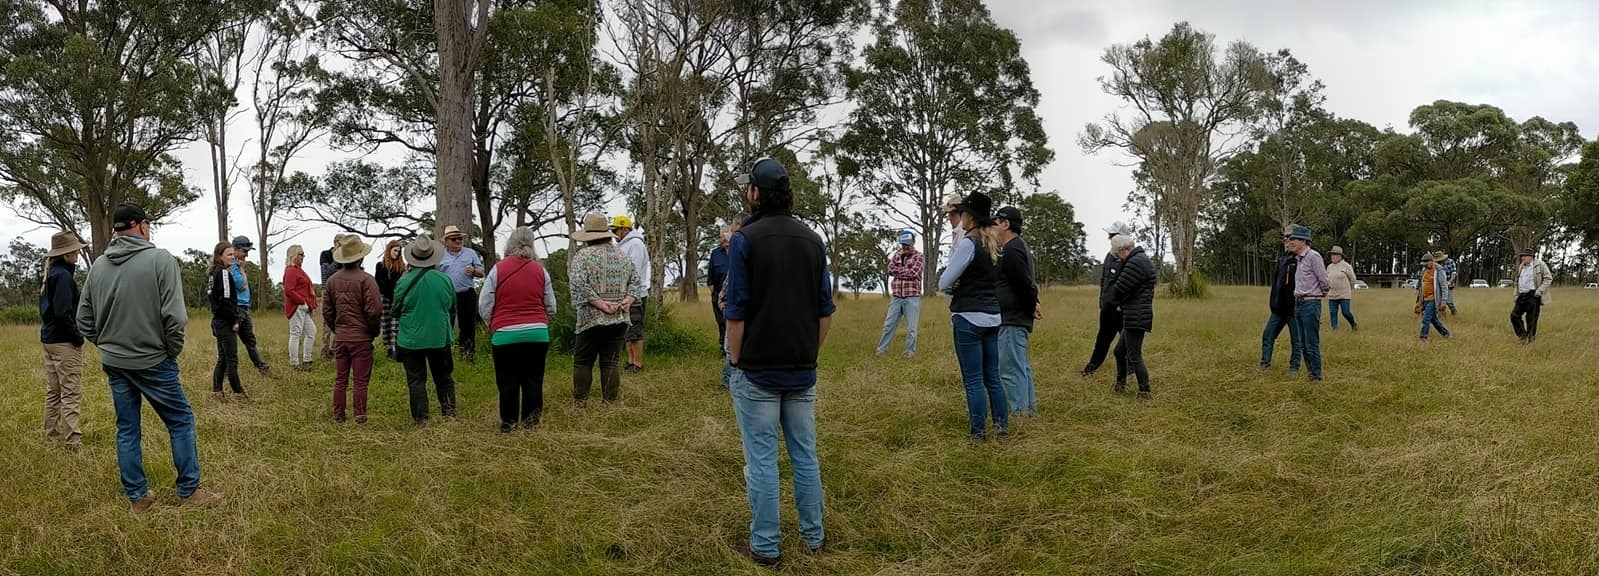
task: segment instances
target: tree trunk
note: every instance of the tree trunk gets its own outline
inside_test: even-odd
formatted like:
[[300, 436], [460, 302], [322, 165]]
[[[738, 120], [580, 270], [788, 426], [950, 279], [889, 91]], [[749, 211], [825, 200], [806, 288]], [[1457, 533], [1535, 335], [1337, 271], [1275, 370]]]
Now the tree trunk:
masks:
[[[693, 190], [684, 190], [683, 213], [685, 225], [685, 245], [683, 253], [683, 272], [680, 282], [680, 302], [695, 303], [699, 302], [697, 278], [699, 259], [698, 246], [699, 228], [697, 224], [699, 216], [699, 194]], [[698, 182], [684, 182], [685, 188], [692, 186], [697, 189]]]
[[[563, 216], [566, 231], [574, 233], [577, 229], [577, 218], [575, 212], [575, 165], [576, 149], [569, 156], [574, 160], [571, 173], [567, 169], [567, 154], [562, 153], [557, 128], [558, 99], [547, 96], [544, 123], [547, 150], [553, 172], [562, 195]], [[544, 88], [547, 95], [554, 95], [555, 67], [553, 63], [545, 67]], [[577, 242], [568, 236], [568, 253], [576, 252]]]
[[[491, 0], [434, 0], [435, 22], [438, 46], [439, 86], [437, 94], [435, 237], [441, 237], [445, 226], [455, 225], [463, 231], [470, 230], [472, 206], [474, 157], [473, 119], [474, 55], [473, 29], [468, 21], [473, 7], [479, 2], [487, 2]], [[486, 22], [479, 22], [477, 26], [486, 26]]]
[[489, 181], [492, 157], [492, 151], [478, 139], [474, 137], [473, 194], [476, 202], [479, 224], [479, 243], [484, 251], [483, 257], [487, 267], [492, 267], [498, 259], [495, 216], [492, 194]]
[[930, 201], [924, 196], [922, 205], [918, 207], [921, 218], [924, 264], [924, 294], [936, 294], [938, 286], [938, 265], [940, 249], [946, 235], [938, 218], [929, 202], [937, 202], [936, 198]]

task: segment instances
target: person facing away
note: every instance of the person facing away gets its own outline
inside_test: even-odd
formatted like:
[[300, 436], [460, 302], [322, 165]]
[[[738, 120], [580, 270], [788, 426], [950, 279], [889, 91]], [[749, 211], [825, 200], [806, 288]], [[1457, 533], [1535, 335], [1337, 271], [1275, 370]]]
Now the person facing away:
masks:
[[288, 250], [283, 286], [286, 316], [289, 320], [289, 362], [292, 370], [309, 371], [314, 357], [314, 345], [318, 330], [313, 314], [318, 310], [318, 300], [309, 277], [302, 268], [305, 255], [303, 247], [299, 245], [291, 245]]
[[[623, 215], [615, 218], [611, 225], [611, 232], [616, 236], [618, 250], [628, 257], [633, 264], [641, 283], [647, 288], [651, 284], [652, 272], [648, 251], [642, 231], [635, 228], [634, 222], [630, 217]], [[626, 331], [625, 337], [628, 360], [624, 370], [631, 373], [642, 372], [647, 310], [647, 298], [641, 296], [631, 304], [628, 310], [630, 323]]]
[[242, 318], [248, 312], [237, 304], [238, 293], [237, 278], [231, 271], [236, 259], [235, 247], [228, 242], [219, 242], [214, 248], [209, 270], [207, 293], [212, 315], [211, 329], [217, 343], [217, 357], [213, 371], [213, 400], [219, 403], [226, 403], [228, 399], [223, 387], [225, 379], [233, 392], [243, 400], [249, 399], [242, 386], [238, 370], [238, 336]]
[[609, 403], [619, 400], [620, 382], [619, 357], [630, 322], [630, 309], [634, 303], [644, 298], [646, 289], [633, 262], [617, 248], [604, 216], [596, 213], [588, 213], [582, 221], [582, 229], [573, 233], [570, 237], [583, 245], [569, 261], [569, 289], [575, 313], [575, 329], [573, 383], [574, 404], [580, 408], [585, 407], [591, 391], [594, 367], [597, 360], [601, 374], [602, 402]]
[[725, 348], [726, 326], [725, 318], [722, 312], [721, 299], [725, 282], [727, 263], [727, 246], [734, 229], [733, 225], [729, 224], [720, 228], [717, 246], [711, 251], [707, 268], [707, 283], [711, 290], [711, 300], [714, 317], [718, 325], [719, 333], [718, 342]]
[[[1113, 308], [1100, 307], [1099, 323], [1094, 346], [1089, 360], [1079, 375], [1083, 378], [1090, 378], [1096, 373], [1110, 353], [1113, 342], [1122, 331], [1123, 322], [1119, 311]], [[1120, 267], [1121, 263], [1114, 252], [1107, 252], [1101, 268], [1100, 293], [1102, 299]], [[1119, 221], [1104, 229], [1108, 240], [1113, 240], [1119, 236], [1132, 236], [1132, 229], [1126, 223]]]
[[1440, 292], [1444, 306], [1448, 307], [1450, 315], [1458, 315], [1454, 297], [1455, 288], [1458, 284], [1458, 263], [1446, 253], [1439, 251], [1434, 256], [1441, 256], [1440, 270], [1444, 286]]
[[1297, 267], [1293, 292], [1295, 301], [1295, 321], [1298, 325], [1302, 341], [1304, 360], [1309, 373], [1309, 382], [1316, 383], [1323, 381], [1323, 365], [1319, 338], [1320, 316], [1322, 308], [1322, 301], [1330, 286], [1325, 263], [1320, 254], [1309, 246], [1312, 239], [1310, 228], [1300, 225], [1294, 225], [1290, 229], [1288, 244], [1289, 251], [1295, 255]]
[[1447, 291], [1443, 284], [1446, 280], [1441, 265], [1443, 255], [1437, 251], [1427, 256], [1421, 278], [1417, 285], [1417, 295], [1415, 312], [1421, 316], [1420, 340], [1424, 342], [1429, 341], [1429, 329], [1435, 329], [1446, 340], [1451, 339], [1451, 333], [1443, 323], [1439, 308], [1446, 305], [1443, 294]]
[[1022, 239], [1023, 215], [1017, 207], [1007, 206], [997, 211], [995, 219], [1000, 240], [1004, 243], [1001, 251], [1000, 272], [996, 288], [1001, 310], [1001, 324], [998, 337], [999, 347], [1000, 380], [1005, 389], [1012, 416], [1033, 416], [1037, 414], [1037, 401], [1032, 370], [1028, 352], [1030, 335], [1034, 327], [1034, 321], [1042, 316], [1035, 277], [1034, 262], [1028, 244]]
[[[338, 271], [339, 267], [333, 259], [333, 251], [348, 234], [334, 234], [333, 247], [321, 252], [319, 261], [322, 299], [326, 300], [326, 289], [327, 283], [331, 276]], [[321, 354], [330, 361], [333, 357], [333, 331], [331, 326], [324, 326], [321, 343]]]
[[1262, 335], [1261, 358], [1257, 369], [1263, 372], [1271, 368], [1276, 342], [1286, 327], [1290, 337], [1289, 374], [1297, 374], [1300, 368], [1304, 350], [1299, 327], [1295, 314], [1294, 285], [1298, 272], [1298, 258], [1289, 249], [1289, 235], [1293, 229], [1287, 228], [1281, 236], [1283, 251], [1277, 260], [1268, 302], [1270, 313]]
[[968, 411], [970, 442], [980, 443], [988, 440], [987, 421], [991, 413], [996, 439], [1007, 439], [1009, 411], [1005, 392], [999, 379], [998, 334], [1002, 321], [1000, 304], [996, 289], [999, 278], [999, 263], [1002, 246], [992, 215], [992, 200], [985, 194], [975, 191], [957, 206], [967, 237], [958, 245], [949, 265], [939, 277], [939, 289], [951, 296], [950, 309], [955, 351], [962, 378]]
[[271, 376], [271, 366], [263, 360], [258, 350], [251, 312], [252, 298], [247, 278], [242, 267], [254, 245], [246, 236], [237, 236], [232, 241], [234, 257], [231, 269], [235, 285], [239, 290], [237, 299], [240, 311], [237, 317], [239, 325], [238, 338], [244, 345], [247, 353], [256, 369], [263, 375]]
[[76, 316], [80, 293], [75, 277], [76, 264], [85, 245], [72, 231], [62, 231], [52, 236], [52, 248], [46, 255], [44, 265], [44, 280], [39, 297], [41, 328], [40, 341], [43, 349], [46, 378], [46, 391], [43, 426], [47, 442], [63, 442], [69, 449], [75, 450], [82, 447], [82, 434], [80, 428], [82, 371], [84, 339], [76, 324]]
[[404, 249], [398, 240], [392, 240], [386, 244], [381, 260], [375, 270], [374, 275], [383, 299], [382, 340], [387, 358], [392, 361], [397, 359], [397, 340], [398, 324], [397, 319], [391, 312], [395, 285], [407, 270], [402, 253]]
[[443, 236], [446, 250], [437, 267], [438, 271], [447, 275], [452, 282], [456, 299], [455, 310], [456, 314], [455, 321], [458, 332], [457, 342], [463, 358], [471, 362], [475, 361], [477, 325], [479, 321], [477, 310], [477, 293], [474, 280], [485, 275], [484, 264], [479, 254], [471, 248], [465, 246], [466, 235], [455, 226], [446, 226]]
[[1340, 311], [1352, 331], [1359, 331], [1351, 307], [1351, 302], [1355, 289], [1357, 277], [1353, 268], [1344, 258], [1344, 250], [1339, 246], [1334, 246], [1329, 252], [1330, 263], [1327, 271], [1329, 282], [1329, 288], [1327, 294], [1330, 322], [1332, 330], [1338, 330]]
[[397, 351], [406, 373], [410, 410], [414, 425], [423, 426], [430, 420], [426, 383], [431, 370], [442, 416], [453, 419], [457, 412], [453, 373], [454, 363], [450, 347], [452, 343], [451, 321], [456, 315], [457, 296], [452, 278], [434, 269], [444, 257], [445, 246], [425, 236], [419, 236], [405, 248], [405, 257], [411, 268], [396, 284], [392, 313], [398, 320]]
[[96, 260], [84, 283], [76, 318], [77, 327], [85, 339], [96, 344], [109, 385], [117, 421], [117, 457], [123, 491], [134, 513], [145, 513], [156, 503], [144, 473], [142, 448], [141, 403], [147, 400], [167, 428], [177, 479], [177, 493], [187, 508], [206, 508], [219, 504], [223, 495], [202, 488], [193, 413], [180, 381], [177, 360], [184, 346], [187, 318], [180, 270], [176, 258], [151, 244], [151, 220], [139, 206], [125, 203], [114, 209], [112, 223], [116, 236]]
[[745, 456], [745, 479], [752, 518], [746, 555], [758, 564], [771, 567], [779, 562], [780, 522], [778, 451], [779, 430], [787, 446], [793, 474], [795, 504], [801, 538], [807, 550], [820, 553], [826, 541], [823, 519], [823, 491], [816, 451], [815, 412], [818, 354], [830, 328], [834, 306], [824, 244], [816, 234], [792, 215], [793, 196], [786, 168], [776, 160], [764, 157], [736, 179], [755, 215], [730, 239], [727, 305], [729, 356], [734, 367], [730, 390]]
[[1514, 306], [1511, 316], [1512, 327], [1522, 344], [1530, 344], [1536, 341], [1541, 308], [1550, 303], [1550, 289], [1552, 285], [1552, 274], [1547, 264], [1538, 258], [1535, 250], [1529, 248], [1520, 252], [1513, 276], [1517, 286]]
[[480, 316], [489, 320], [493, 358], [499, 399], [500, 431], [508, 434], [516, 428], [531, 429], [540, 425], [543, 406], [543, 380], [550, 340], [549, 319], [556, 311], [554, 282], [547, 270], [536, 258], [534, 249], [535, 235], [532, 229], [524, 226], [513, 230], [505, 245], [504, 258], [487, 274], [478, 303]]
[[904, 358], [915, 357], [919, 325], [920, 309], [923, 285], [923, 273], [924, 259], [922, 253], [915, 248], [915, 233], [905, 229], [898, 234], [898, 250], [888, 257], [887, 272], [890, 277], [891, 299], [881, 335], [875, 353], [879, 358], [885, 354], [902, 318], [906, 326]]
[[1117, 393], [1125, 393], [1128, 375], [1135, 376], [1139, 385], [1138, 399], [1151, 399], [1150, 377], [1142, 353], [1143, 343], [1148, 333], [1152, 332], [1154, 291], [1157, 283], [1157, 274], [1154, 264], [1143, 248], [1138, 246], [1131, 236], [1119, 236], [1111, 242], [1112, 251], [1121, 262], [1110, 289], [1102, 297], [1101, 306], [1119, 308], [1123, 321], [1123, 332], [1114, 352], [1117, 365], [1116, 381], [1113, 389]]
[[362, 262], [372, 248], [357, 236], [347, 236], [333, 254], [341, 269], [328, 280], [326, 305], [323, 311], [324, 323], [334, 331], [335, 377], [333, 392], [332, 415], [336, 424], [346, 421], [346, 396], [353, 380], [353, 413], [356, 424], [366, 424], [368, 387], [373, 363], [372, 341], [378, 336], [383, 313], [383, 300], [375, 279], [362, 269]]

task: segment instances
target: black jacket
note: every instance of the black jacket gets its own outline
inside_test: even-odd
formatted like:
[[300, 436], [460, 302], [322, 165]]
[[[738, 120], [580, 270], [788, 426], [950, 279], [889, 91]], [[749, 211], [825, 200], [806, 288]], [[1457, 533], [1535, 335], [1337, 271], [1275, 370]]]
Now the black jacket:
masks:
[[789, 214], [765, 214], [751, 220], [737, 233], [743, 237], [747, 292], [748, 297], [742, 309], [742, 320], [746, 323], [738, 368], [748, 371], [806, 371], [816, 369], [820, 343], [819, 319], [833, 315], [823, 299], [823, 289], [828, 286], [825, 246], [816, 233]]
[[1001, 313], [997, 288], [999, 277], [999, 264], [993, 260], [978, 237], [966, 237], [960, 241], [972, 243], [975, 252], [970, 262], [962, 272], [955, 285], [951, 294], [950, 311], [954, 313], [968, 312], [994, 314]]
[[1107, 254], [1102, 265], [1100, 283], [1101, 293], [1102, 300], [1105, 292], [1109, 290], [1121, 264], [1113, 252]]
[[58, 258], [52, 263], [47, 271], [44, 289], [40, 294], [39, 305], [41, 320], [41, 344], [70, 344], [80, 347], [84, 344], [84, 340], [76, 325], [76, 314], [78, 302], [80, 298], [80, 289], [75, 280], [75, 265]]
[[1272, 281], [1269, 306], [1273, 314], [1280, 316], [1292, 316], [1295, 308], [1294, 287], [1297, 273], [1298, 259], [1292, 254], [1285, 253], [1279, 257], [1275, 274]]
[[378, 285], [381, 296], [386, 299], [392, 299], [395, 287], [398, 281], [404, 274], [404, 269], [397, 273], [391, 272], [385, 264], [381, 261], [377, 263], [375, 272], [373, 276]]
[[339, 270], [339, 265], [333, 260], [333, 250], [329, 249], [324, 251], [319, 255], [320, 275], [321, 284], [324, 288], [331, 276]]
[[1035, 280], [1033, 259], [1029, 248], [1023, 239], [1018, 236], [1005, 244], [1002, 250], [997, 291], [1001, 309], [1002, 325], [1023, 327], [1031, 331], [1034, 324], [1034, 315], [1038, 302], [1038, 290]]
[[1123, 328], [1131, 330], [1152, 331], [1153, 323], [1153, 304], [1157, 275], [1154, 265], [1142, 247], [1133, 250], [1118, 272], [1111, 287], [1102, 297], [1101, 307], [1118, 307], [1123, 315]]
[[237, 302], [237, 289], [230, 269], [226, 268], [211, 272], [209, 277], [207, 293], [214, 324], [230, 327], [238, 323], [239, 308]]

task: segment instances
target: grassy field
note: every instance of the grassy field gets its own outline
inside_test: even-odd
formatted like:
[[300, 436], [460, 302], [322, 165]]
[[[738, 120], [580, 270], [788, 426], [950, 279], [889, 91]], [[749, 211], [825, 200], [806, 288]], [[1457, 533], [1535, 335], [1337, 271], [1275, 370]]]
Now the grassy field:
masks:
[[[1460, 290], [1453, 342], [1418, 343], [1408, 290], [1361, 291], [1355, 304], [1362, 331], [1322, 332], [1328, 383], [1316, 386], [1285, 377], [1287, 335], [1280, 342], [1276, 373], [1254, 371], [1266, 308], [1261, 290], [1223, 288], [1207, 302], [1160, 301], [1147, 352], [1157, 398], [1147, 403], [1111, 394], [1108, 374], [1087, 382], [1075, 376], [1091, 346], [1097, 305], [1090, 289], [1051, 290], [1032, 346], [1042, 416], [1014, 422], [1009, 442], [971, 447], [943, 301], [926, 302], [919, 357], [876, 360], [872, 354], [885, 307], [882, 299], [843, 300], [823, 359], [817, 415], [830, 551], [815, 558], [800, 553], [791, 505], [785, 504], [784, 574], [1587, 574], [1599, 573], [1599, 397], [1594, 368], [1599, 292], [1560, 291], [1544, 316], [1540, 343], [1519, 347], [1507, 324], [1511, 296], [1504, 290]], [[579, 411], [570, 404], [570, 359], [552, 358], [542, 430], [498, 435], [491, 363], [457, 367], [462, 418], [417, 431], [410, 427], [401, 369], [380, 360], [372, 389], [373, 422], [364, 428], [330, 422], [330, 368], [268, 380], [245, 371], [255, 405], [214, 404], [208, 396], [213, 344], [203, 319], [195, 322], [181, 366], [197, 414], [204, 483], [229, 497], [220, 510], [178, 510], [164, 428], [146, 410], [146, 467], [161, 504], [148, 517], [131, 517], [116, 477], [113, 410], [96, 360], [86, 372], [83, 452], [71, 453], [45, 446], [39, 428], [43, 380], [36, 326], [0, 328], [0, 363], [8, 367], [0, 392], [0, 574], [759, 574], [731, 550], [748, 532], [740, 443], [715, 356], [649, 359], [649, 373], [624, 376], [622, 404]], [[271, 362], [285, 369], [286, 322], [266, 314], [256, 324]], [[715, 337], [709, 311], [696, 306], [677, 315]]]

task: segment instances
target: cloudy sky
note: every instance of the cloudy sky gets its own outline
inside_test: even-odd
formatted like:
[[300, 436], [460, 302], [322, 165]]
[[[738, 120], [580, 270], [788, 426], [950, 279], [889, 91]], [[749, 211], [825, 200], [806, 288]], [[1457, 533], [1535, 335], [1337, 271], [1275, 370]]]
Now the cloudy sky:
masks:
[[[1244, 40], [1267, 52], [1288, 47], [1326, 86], [1327, 107], [1337, 114], [1408, 132], [1407, 116], [1415, 106], [1441, 99], [1497, 105], [1518, 121], [1537, 114], [1554, 121], [1576, 121], [1587, 138], [1599, 137], [1599, 23], [1599, 2], [1576, 0], [1342, 0], [1334, 3], [1316, 0], [988, 0], [997, 22], [1019, 33], [1035, 84], [1042, 95], [1040, 112], [1057, 158], [1044, 174], [1042, 189], [1056, 191], [1077, 207], [1077, 215], [1090, 231], [1089, 248], [1097, 253], [1107, 248], [1099, 229], [1123, 217], [1121, 206], [1131, 185], [1127, 159], [1110, 150], [1095, 156], [1084, 155], [1074, 142], [1084, 126], [1119, 108], [1119, 102], [1101, 92], [1096, 79], [1108, 70], [1098, 59], [1108, 45], [1163, 35], [1174, 23], [1185, 20], [1217, 37], [1219, 43]], [[214, 211], [207, 196], [156, 230], [157, 242], [178, 254], [185, 247], [208, 248], [214, 241]], [[209, 191], [209, 169], [203, 147], [193, 146], [179, 153], [191, 182]], [[48, 242], [49, 232], [21, 222], [0, 210], [5, 240], [17, 234], [40, 245]], [[298, 240], [314, 251], [329, 243], [332, 230], [312, 229]], [[336, 154], [323, 149], [303, 160], [298, 168], [315, 172]], [[246, 197], [235, 201], [235, 230], [251, 230]]]

